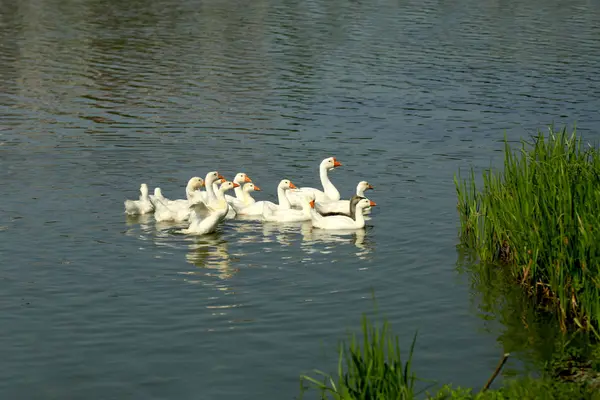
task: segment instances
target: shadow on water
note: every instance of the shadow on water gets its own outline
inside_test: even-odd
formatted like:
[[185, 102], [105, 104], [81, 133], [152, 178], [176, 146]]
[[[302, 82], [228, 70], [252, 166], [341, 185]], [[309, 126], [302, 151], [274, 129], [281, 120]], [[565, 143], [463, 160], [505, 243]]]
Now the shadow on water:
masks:
[[481, 266], [468, 251], [460, 248], [457, 266], [459, 273], [468, 275], [471, 291], [471, 303], [479, 317], [483, 320], [484, 331], [497, 337], [497, 341], [502, 345], [504, 352], [508, 352], [522, 364], [520, 368], [514, 366], [504, 370], [504, 375], [515, 375], [519, 373], [544, 373], [570, 380], [589, 379], [588, 373], [598, 369], [591, 361], [599, 350], [591, 336], [579, 331], [562, 332], [559, 321], [555, 314], [546, 309], [542, 309], [500, 266]]

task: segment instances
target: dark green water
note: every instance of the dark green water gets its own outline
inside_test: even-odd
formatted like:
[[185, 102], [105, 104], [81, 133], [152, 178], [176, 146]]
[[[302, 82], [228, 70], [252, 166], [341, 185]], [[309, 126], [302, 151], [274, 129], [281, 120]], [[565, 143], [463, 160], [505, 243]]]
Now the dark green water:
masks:
[[[500, 160], [504, 130], [513, 141], [551, 123], [574, 123], [589, 140], [597, 140], [600, 121], [600, 4], [596, 1], [375, 1], [178, 1], [177, 0], [0, 1], [0, 378], [1, 399], [292, 399], [298, 392], [298, 375], [313, 368], [335, 369], [337, 341], [360, 324], [360, 312], [372, 310], [371, 290], [375, 290], [379, 305], [407, 347], [415, 330], [419, 329], [415, 368], [421, 376], [462, 385], [483, 385], [503, 350], [502, 339], [479, 317], [469, 282], [456, 272], [457, 218], [453, 174], [461, 166], [485, 167]], [[190, 238], [167, 234], [151, 220], [128, 220], [123, 213], [123, 199], [137, 197], [140, 182], [162, 187], [168, 197], [181, 199], [186, 179], [216, 169], [230, 179], [243, 170], [264, 190], [256, 198], [274, 200], [277, 182], [286, 176], [299, 186], [318, 186], [317, 162], [333, 154], [345, 165], [330, 175], [344, 197], [349, 197], [360, 179], [368, 179], [377, 189], [369, 195], [378, 204], [364, 236], [337, 236], [313, 231], [308, 227], [229, 221], [215, 236]]]

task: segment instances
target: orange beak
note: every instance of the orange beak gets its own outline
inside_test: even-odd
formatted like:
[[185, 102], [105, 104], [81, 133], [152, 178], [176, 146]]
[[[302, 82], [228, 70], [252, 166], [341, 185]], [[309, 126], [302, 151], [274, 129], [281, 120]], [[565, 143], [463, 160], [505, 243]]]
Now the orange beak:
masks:
[[225, 179], [225, 177], [220, 174], [218, 174], [218, 179]]
[[333, 157], [334, 163], [334, 167], [337, 167], [342, 166], [342, 163], [336, 160], [338, 159], [334, 158]]
[[234, 182], [233, 185], [234, 188], [241, 186], [240, 185]]
[[376, 203], [370, 200], [370, 205], [371, 207], [376, 206]]
[[297, 189], [297, 188], [294, 184], [290, 182], [290, 186], [289, 184], [290, 189]]
[[374, 190], [374, 187], [373, 186], [369, 184], [367, 187], [367, 189], [371, 189]]
[[226, 182], [226, 179], [225, 178], [221, 178], [220, 181], [222, 183]]
[[247, 182], [252, 182], [252, 180], [246, 175], [244, 182], [249, 183]]
[[311, 208], [314, 208], [315, 206], [315, 200], [311, 200], [309, 203]]
[[261, 191], [261, 190], [258, 186], [254, 185], [254, 190], [257, 191]]

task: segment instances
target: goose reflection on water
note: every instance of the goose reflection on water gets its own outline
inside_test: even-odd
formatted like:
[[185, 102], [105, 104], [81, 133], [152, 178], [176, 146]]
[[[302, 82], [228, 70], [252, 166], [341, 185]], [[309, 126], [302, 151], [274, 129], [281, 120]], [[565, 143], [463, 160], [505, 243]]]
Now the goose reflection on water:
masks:
[[[149, 224], [154, 221], [154, 217], [150, 214], [138, 215], [126, 215], [126, 223], [127, 229], [123, 232], [126, 236], [130, 236], [137, 237], [141, 240], [150, 240], [149, 237], [143, 234], [150, 234], [154, 229], [153, 225]], [[139, 230], [135, 229], [139, 226]], [[140, 234], [140, 229], [141, 231], [142, 234]]]
[[254, 222], [248, 222], [251, 220], [247, 220], [236, 224], [231, 228], [240, 236], [235, 239], [237, 243], [273, 243], [287, 246], [291, 245], [294, 240], [294, 236], [298, 236], [298, 228], [306, 223], [310, 224], [310, 221], [294, 223]]
[[[358, 250], [355, 254], [359, 259], [368, 260], [374, 248], [373, 243], [367, 236], [367, 230], [372, 230], [370, 226], [361, 229], [339, 230], [327, 230], [314, 228], [310, 221], [282, 223], [272, 222], [260, 222], [249, 220], [242, 220], [232, 225], [229, 233], [234, 233], [236, 244], [273, 244], [277, 246], [291, 246], [296, 242], [300, 242], [300, 246], [306, 254], [332, 254], [337, 246], [345, 244], [353, 244]], [[215, 276], [221, 279], [230, 279], [238, 272], [238, 268], [232, 268], [227, 239], [223, 238], [223, 231], [219, 230], [213, 234], [201, 236], [172, 236], [171, 231], [181, 228], [181, 223], [169, 222], [155, 222], [155, 230], [154, 241], [159, 247], [181, 248], [181, 238], [187, 243], [190, 250], [186, 255], [187, 262], [201, 268], [218, 271], [217, 273], [196, 271], [182, 272], [182, 274], [193, 275]], [[127, 216], [127, 224], [129, 229], [125, 232], [127, 235], [144, 237], [132, 227], [137, 224], [144, 233], [149, 233], [153, 230], [150, 224], [152, 218], [149, 214], [139, 216]], [[276, 251], [275, 247], [265, 247], [261, 250], [268, 253]], [[196, 280], [188, 280], [194, 283], [201, 283]], [[304, 260], [310, 261], [310, 258]]]
[[242, 243], [246, 244], [253, 243], [261, 243], [263, 239], [260, 226], [261, 226], [260, 222], [254, 221], [253, 223], [252, 217], [248, 217], [248, 219], [244, 219], [243, 215], [236, 224], [232, 225], [231, 229], [237, 234], [235, 240], [238, 243]]
[[[155, 229], [154, 241], [157, 246], [175, 249], [179, 249], [183, 246], [187, 247], [188, 251], [185, 256], [186, 262], [199, 268], [190, 271], [178, 272], [189, 277], [185, 280], [190, 283], [207, 284], [211, 286], [216, 286], [208, 283], [206, 279], [201, 279], [200, 277], [216, 278], [222, 281], [232, 278], [238, 270], [230, 267], [230, 257], [227, 240], [223, 238], [223, 234], [220, 230], [214, 233], [200, 236], [174, 235], [171, 233], [181, 228], [181, 223], [162, 221], [164, 222], [156, 222]], [[198, 277], [198, 279], [190, 278], [194, 276]], [[228, 290], [226, 287], [221, 289]]]
[[[328, 254], [332, 253], [334, 248], [341, 244], [353, 244], [359, 251], [355, 253], [358, 258], [366, 260], [373, 249], [372, 243], [366, 239], [366, 228], [345, 230], [330, 230], [316, 229], [310, 224], [304, 224], [300, 230], [303, 237], [302, 246], [303, 250], [308, 254], [316, 254], [314, 253]], [[324, 243], [326, 247], [321, 249], [315, 245]]]
[[134, 215], [125, 214], [126, 220], [126, 225], [129, 227], [133, 227], [139, 225], [146, 230], [146, 227], [147, 229], [149, 223], [154, 221], [154, 218], [152, 214]]
[[238, 268], [232, 268], [229, 261], [231, 261], [228, 246], [228, 242], [222, 238], [222, 233], [214, 233], [216, 234], [206, 235], [201, 238], [192, 238], [188, 239], [190, 251], [185, 256], [188, 263], [192, 264], [204, 270], [194, 271], [188, 273], [191, 275], [200, 275], [210, 277], [217, 277], [221, 280], [231, 279], [239, 270]]
[[285, 246], [290, 246], [295, 241], [297, 241], [298, 231], [300, 229], [307, 224], [311, 225], [309, 220], [302, 222], [290, 222], [286, 223], [266, 222], [263, 223], [262, 231], [263, 235], [263, 242], [268, 243], [274, 243]]

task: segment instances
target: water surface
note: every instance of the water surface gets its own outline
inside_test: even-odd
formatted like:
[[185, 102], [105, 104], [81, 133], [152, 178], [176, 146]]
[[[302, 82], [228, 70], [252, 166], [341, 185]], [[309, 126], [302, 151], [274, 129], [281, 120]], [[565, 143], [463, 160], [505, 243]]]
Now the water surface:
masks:
[[[335, 369], [337, 341], [360, 324], [360, 312], [372, 310], [371, 290], [407, 348], [417, 328], [416, 368], [422, 377], [479, 387], [487, 380], [503, 350], [501, 341], [478, 316], [476, 298], [464, 276], [456, 274], [456, 199], [452, 179], [459, 167], [499, 165], [504, 132], [512, 141], [551, 124], [575, 123], [588, 140], [598, 140], [600, 86], [597, 71], [600, 60], [600, 4], [596, 1], [460, 1], [252, 1], [134, 0], [27, 1], [0, 3], [0, 325], [0, 397], [20, 399], [81, 398], [273, 399], [292, 398], [298, 393], [298, 375], [313, 368]], [[182, 198], [187, 179], [215, 169], [230, 179], [243, 170], [264, 190], [256, 198], [275, 200], [277, 181], [286, 177], [299, 186], [318, 186], [317, 164], [327, 156], [336, 156], [344, 165], [330, 175], [346, 199], [363, 178], [377, 187], [369, 195], [378, 205], [363, 235], [340, 236], [313, 230], [304, 223], [290, 226], [228, 220], [216, 234], [198, 238], [174, 235], [150, 218], [132, 219], [123, 215], [123, 199], [137, 197], [140, 182], [160, 187], [169, 198]]]

